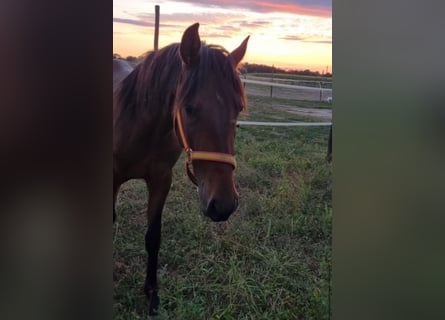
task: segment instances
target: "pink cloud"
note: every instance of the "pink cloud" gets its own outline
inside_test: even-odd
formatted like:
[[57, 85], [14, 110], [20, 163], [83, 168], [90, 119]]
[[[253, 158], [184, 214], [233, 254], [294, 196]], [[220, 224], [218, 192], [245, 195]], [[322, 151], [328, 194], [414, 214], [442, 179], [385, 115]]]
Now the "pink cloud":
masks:
[[328, 8], [316, 6], [308, 6], [300, 5], [292, 3], [281, 3], [273, 2], [259, 1], [255, 3], [258, 4], [258, 7], [267, 12], [272, 12], [289, 13], [293, 14], [314, 16], [321, 17], [331, 17], [332, 13], [330, 9]]
[[332, 0], [271, 0], [267, 1], [249, 0], [175, 0], [181, 2], [197, 4], [201, 6], [214, 7], [229, 9], [231, 8], [248, 10], [254, 12], [266, 13], [270, 12], [289, 13], [293, 14], [314, 16], [321, 17], [332, 17]]

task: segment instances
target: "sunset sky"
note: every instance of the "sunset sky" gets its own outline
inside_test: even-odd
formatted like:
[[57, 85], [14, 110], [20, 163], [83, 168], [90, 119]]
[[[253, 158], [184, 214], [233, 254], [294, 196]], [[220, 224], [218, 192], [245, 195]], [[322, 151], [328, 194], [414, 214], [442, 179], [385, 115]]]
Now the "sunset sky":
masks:
[[130, 56], [138, 56], [145, 52], [153, 49], [155, 12], [154, 5], [160, 5], [160, 25], [159, 48], [174, 42], [179, 42], [185, 28], [196, 22], [200, 23], [199, 31], [202, 40], [209, 44], [218, 44], [230, 51], [237, 47], [247, 35], [251, 36], [244, 62], [272, 65], [283, 68], [300, 69], [309, 69], [315, 71], [332, 71], [332, 0], [178, 0], [174, 1], [166, 0], [155, 1], [149, 0], [114, 0], [113, 19], [113, 53], [117, 53], [124, 57]]

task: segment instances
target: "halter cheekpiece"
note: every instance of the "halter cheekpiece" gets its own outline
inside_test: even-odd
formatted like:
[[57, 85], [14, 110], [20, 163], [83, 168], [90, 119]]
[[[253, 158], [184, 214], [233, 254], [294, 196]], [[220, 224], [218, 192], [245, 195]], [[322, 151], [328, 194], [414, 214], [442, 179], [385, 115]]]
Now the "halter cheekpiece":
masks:
[[236, 165], [236, 161], [234, 156], [230, 154], [224, 153], [204, 151], [196, 151], [192, 150], [190, 146], [186, 137], [182, 117], [179, 109], [176, 114], [176, 121], [181, 141], [182, 141], [183, 147], [186, 154], [185, 164], [185, 168], [188, 176], [193, 183], [197, 186], [198, 184], [197, 180], [193, 172], [193, 160], [197, 160], [218, 162], [228, 164], [232, 166], [235, 171]]

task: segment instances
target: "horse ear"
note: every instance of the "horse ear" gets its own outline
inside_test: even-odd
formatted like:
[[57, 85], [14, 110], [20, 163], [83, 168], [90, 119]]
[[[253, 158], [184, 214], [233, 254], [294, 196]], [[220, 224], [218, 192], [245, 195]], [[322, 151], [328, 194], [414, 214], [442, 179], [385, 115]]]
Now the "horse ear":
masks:
[[249, 40], [250, 36], [247, 36], [245, 40], [243, 41], [239, 47], [232, 51], [231, 56], [233, 57], [236, 66], [240, 63], [244, 56], [246, 52], [248, 40]]
[[192, 65], [198, 60], [200, 47], [201, 47], [201, 42], [198, 31], [199, 23], [195, 23], [187, 28], [183, 34], [180, 46], [180, 55], [183, 62], [187, 65]]

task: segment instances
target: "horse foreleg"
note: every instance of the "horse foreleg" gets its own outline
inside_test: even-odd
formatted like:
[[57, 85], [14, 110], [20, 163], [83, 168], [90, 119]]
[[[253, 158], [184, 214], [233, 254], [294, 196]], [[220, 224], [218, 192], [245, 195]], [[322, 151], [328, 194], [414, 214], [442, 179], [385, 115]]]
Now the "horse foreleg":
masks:
[[148, 228], [145, 237], [145, 245], [148, 256], [147, 261], [147, 268], [146, 279], [144, 289], [146, 295], [149, 300], [149, 314], [153, 315], [157, 314], [159, 303], [157, 276], [158, 255], [160, 246], [161, 234], [161, 220], [163, 207], [171, 185], [172, 175], [171, 170], [169, 172], [158, 178], [147, 180], [147, 186], [149, 191], [148, 212]]

